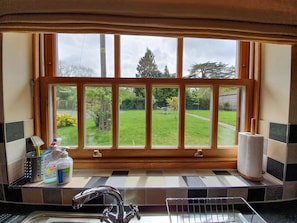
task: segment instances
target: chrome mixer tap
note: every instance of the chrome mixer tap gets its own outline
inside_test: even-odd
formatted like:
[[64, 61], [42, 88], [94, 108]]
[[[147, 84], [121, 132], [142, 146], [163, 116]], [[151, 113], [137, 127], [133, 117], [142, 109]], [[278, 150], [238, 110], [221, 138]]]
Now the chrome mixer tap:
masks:
[[113, 205], [105, 209], [104, 209], [103, 213], [101, 217], [101, 221], [104, 221], [108, 223], [128, 223], [135, 215], [139, 221], [140, 218], [139, 211], [137, 206], [130, 204], [129, 207], [130, 210], [127, 214], [124, 209], [124, 203], [122, 197], [120, 193], [117, 189], [110, 186], [98, 186], [100, 187], [91, 188], [81, 192], [73, 197], [72, 200], [72, 206], [74, 209], [78, 209], [84, 205], [85, 203], [98, 197], [104, 195], [108, 195], [114, 198], [116, 202], [116, 206], [115, 206], [117, 210], [115, 214], [112, 211], [114, 207]]

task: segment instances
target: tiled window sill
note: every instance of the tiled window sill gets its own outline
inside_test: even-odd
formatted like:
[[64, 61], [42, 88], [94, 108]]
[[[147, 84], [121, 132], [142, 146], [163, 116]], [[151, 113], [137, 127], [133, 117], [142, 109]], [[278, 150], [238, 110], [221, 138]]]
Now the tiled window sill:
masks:
[[253, 182], [246, 180], [239, 176], [236, 170], [229, 170], [190, 169], [188, 170], [93, 170], [75, 170], [71, 182], [62, 186], [58, 186], [55, 184], [44, 184], [43, 182], [29, 183], [21, 186], [23, 202], [38, 204], [40, 203], [47, 204], [70, 205], [73, 196], [85, 189], [102, 185], [107, 185], [115, 187], [119, 189], [124, 199], [124, 203], [132, 203], [145, 206], [148, 205], [164, 205], [166, 197], [180, 197], [184, 198], [191, 197], [242, 197], [250, 202], [277, 201], [283, 199], [283, 186], [281, 182], [267, 174], [264, 174], [264, 180], [260, 182]]

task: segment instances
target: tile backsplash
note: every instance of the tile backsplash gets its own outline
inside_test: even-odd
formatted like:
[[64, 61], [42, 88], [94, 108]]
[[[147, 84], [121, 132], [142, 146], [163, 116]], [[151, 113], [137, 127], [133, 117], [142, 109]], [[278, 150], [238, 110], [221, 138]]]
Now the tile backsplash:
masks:
[[[10, 186], [11, 183], [23, 176], [23, 165], [25, 153], [33, 149], [30, 137], [33, 133], [33, 120], [0, 124], [1, 135], [0, 136], [0, 161], [2, 174], [0, 178], [0, 200], [4, 200], [16, 202], [22, 202], [48, 204], [69, 205], [69, 198], [84, 188], [91, 187], [100, 184], [114, 184], [121, 188], [127, 200], [135, 199], [135, 193], [139, 194], [138, 201], [141, 202], [155, 204], [162, 202], [166, 196], [178, 194], [179, 196], [190, 197], [240, 196], [252, 202], [263, 201], [273, 201], [297, 197], [297, 192], [296, 188], [297, 182], [297, 150], [293, 143], [296, 138], [296, 125], [290, 125], [275, 123], [269, 123], [269, 136], [265, 141], [264, 159], [266, 160], [263, 170], [267, 169], [267, 173], [279, 180], [280, 184], [264, 186], [260, 183], [253, 183], [232, 175], [235, 173], [225, 170], [213, 170], [211, 175], [208, 170], [200, 170], [200, 174], [185, 174], [177, 181], [175, 175], [165, 176], [163, 170], [146, 170], [146, 176], [142, 174], [138, 175], [138, 170], [134, 170], [134, 175], [130, 172], [126, 170], [114, 171], [109, 175], [94, 176], [90, 171], [89, 177], [93, 176], [90, 181], [86, 181], [84, 186], [78, 188], [70, 186], [64, 187], [52, 187], [52, 185], [27, 187], [21, 186]], [[166, 189], [163, 185], [173, 185], [179, 181], [179, 187], [171, 187]], [[144, 185], [139, 183], [142, 178], [147, 179], [141, 183], [147, 182]], [[78, 177], [77, 180], [81, 183], [83, 178]], [[289, 150], [290, 158], [286, 158]], [[39, 194], [33, 199], [33, 194]]]

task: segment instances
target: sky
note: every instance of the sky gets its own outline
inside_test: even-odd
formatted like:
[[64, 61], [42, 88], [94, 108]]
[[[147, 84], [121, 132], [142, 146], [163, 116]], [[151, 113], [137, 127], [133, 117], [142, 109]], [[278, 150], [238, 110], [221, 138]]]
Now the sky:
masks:
[[[173, 74], [176, 73], [177, 43], [177, 39], [168, 37], [137, 36], [125, 35], [121, 35], [121, 75], [124, 77], [135, 77], [137, 72], [136, 68], [140, 58], [144, 56], [147, 48], [153, 52], [158, 69], [162, 72], [164, 71], [166, 64], [169, 70], [169, 73]], [[100, 76], [100, 34], [59, 34], [58, 39], [58, 59], [63, 63], [71, 65], [84, 66], [93, 69], [96, 74]], [[232, 40], [198, 39], [196, 38], [184, 38], [183, 65], [183, 76], [188, 75], [191, 65], [200, 63], [211, 62], [221, 62], [226, 64], [235, 66], [236, 50], [236, 41]], [[106, 56], [107, 76], [111, 78], [114, 74], [114, 39], [113, 35], [106, 35]]]

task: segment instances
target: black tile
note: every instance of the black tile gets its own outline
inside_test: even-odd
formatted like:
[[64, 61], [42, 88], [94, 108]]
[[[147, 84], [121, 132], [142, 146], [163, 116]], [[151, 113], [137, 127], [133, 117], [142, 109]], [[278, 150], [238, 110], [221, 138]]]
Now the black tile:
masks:
[[297, 125], [290, 125], [289, 128], [289, 136], [288, 143], [297, 143]]
[[51, 204], [62, 204], [62, 200], [61, 191], [60, 189], [52, 188], [43, 188], [43, 197], [44, 203]]
[[183, 179], [188, 187], [206, 187], [206, 186], [202, 180], [201, 181], [200, 177], [196, 176], [183, 176]]
[[297, 164], [287, 164], [286, 173], [285, 181], [286, 180], [287, 181], [297, 181]]
[[3, 125], [4, 127], [3, 123], [0, 123], [0, 143], [4, 143], [4, 130]]
[[22, 121], [18, 122], [6, 123], [6, 141], [9, 142], [24, 138], [24, 123], [25, 122]]
[[287, 142], [287, 126], [286, 124], [274, 123], [270, 123], [269, 136], [270, 139], [273, 139], [282, 142]]
[[265, 193], [265, 188], [249, 188], [248, 191], [247, 201], [264, 201]]
[[277, 178], [278, 178], [278, 179], [283, 181], [284, 165], [284, 164], [269, 157], [267, 159], [267, 173], [268, 173]]
[[7, 185], [2, 185], [4, 186], [4, 190], [6, 201], [17, 202], [22, 202], [22, 193], [20, 188], [12, 188]]
[[105, 185], [105, 184], [107, 181], [109, 177], [105, 176], [95, 176], [91, 177], [91, 178], [84, 187], [87, 188], [97, 187], [100, 186]]
[[112, 176], [128, 176], [129, 172], [130, 171], [113, 171], [112, 174]]
[[128, 170], [116, 170], [111, 172], [113, 173], [110, 175], [115, 176], [128, 176], [129, 172]]
[[192, 189], [188, 190], [188, 198], [203, 198], [207, 197], [207, 189]]
[[218, 170], [213, 170], [213, 172], [217, 175], [231, 175], [228, 171]]

